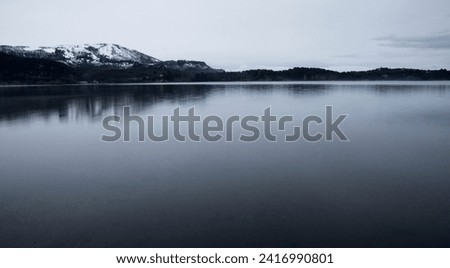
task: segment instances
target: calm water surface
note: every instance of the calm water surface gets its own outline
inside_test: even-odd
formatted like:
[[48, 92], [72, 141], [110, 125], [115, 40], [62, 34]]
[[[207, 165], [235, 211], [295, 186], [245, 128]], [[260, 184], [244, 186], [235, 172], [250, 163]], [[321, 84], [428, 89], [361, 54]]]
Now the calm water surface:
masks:
[[[381, 83], [239, 84], [59, 86], [0, 88], [0, 247], [450, 247], [450, 82], [415, 83]], [[225, 118], [231, 115], [261, 115], [266, 107], [271, 107], [274, 115], [293, 115], [297, 122], [311, 114], [325, 116], [325, 105], [333, 105], [335, 114], [350, 114], [340, 127], [351, 141], [309, 143], [303, 140], [294, 143], [259, 141], [251, 143], [233, 142], [136, 142], [101, 143], [101, 121], [104, 116], [121, 113], [123, 105], [131, 106], [133, 112], [142, 115], [169, 115], [178, 106], [184, 114], [192, 106], [201, 117], [212, 114]]]

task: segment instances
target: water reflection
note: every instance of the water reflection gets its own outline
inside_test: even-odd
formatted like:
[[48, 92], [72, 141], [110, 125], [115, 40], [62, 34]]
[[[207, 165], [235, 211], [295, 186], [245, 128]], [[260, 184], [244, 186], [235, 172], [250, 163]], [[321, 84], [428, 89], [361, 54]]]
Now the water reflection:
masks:
[[67, 120], [71, 114], [73, 118], [81, 118], [98, 119], [107, 114], [110, 114], [111, 110], [116, 113], [117, 109], [122, 109], [122, 106], [133, 106], [134, 111], [138, 112], [155, 104], [166, 101], [177, 102], [186, 102], [204, 100], [214, 90], [221, 89], [208, 85], [195, 86], [191, 85], [186, 85], [182, 87], [171, 85], [139, 85], [137, 86], [51, 86], [14, 88], [0, 88], [0, 121], [26, 120], [30, 117], [38, 117], [47, 118], [56, 115], [62, 120]]
[[[63, 86], [0, 88], [0, 247], [309, 247], [450, 247], [450, 169], [448, 163], [450, 156], [450, 84], [410, 83], [292, 83], [240, 84]], [[299, 120], [310, 114], [324, 115], [324, 105], [333, 105], [336, 112], [350, 114], [341, 127], [351, 142], [267, 142], [261, 139], [254, 143], [224, 142], [128, 142], [107, 143], [99, 141], [103, 132], [99, 121], [102, 116], [121, 112], [123, 104], [131, 106], [134, 113], [168, 114], [178, 105], [184, 110], [192, 105], [200, 115], [261, 114], [264, 108], [270, 106], [276, 115], [293, 115]]]
[[185, 103], [203, 101], [211, 94], [227, 91], [244, 91], [248, 94], [259, 94], [282, 90], [295, 96], [300, 95], [312, 95], [323, 94], [333, 89], [334, 85], [307, 85], [285, 84], [273, 85], [269, 84], [247, 85], [218, 84], [214, 85], [203, 84], [195, 85], [167, 85], [103, 85], [81, 86], [50, 86], [28, 87], [6, 87], [0, 88], [0, 122], [12, 122], [18, 120], [28, 120], [33, 117], [49, 118], [56, 115], [62, 121], [72, 118], [97, 120], [103, 116], [113, 113], [118, 114], [123, 106], [132, 106], [135, 112], [139, 112], [161, 102], [170, 102]]
[[[55, 115], [62, 120], [77, 119], [89, 119], [96, 120], [107, 114], [116, 113], [125, 105], [130, 106], [137, 112], [144, 110], [155, 104], [163, 102], [174, 102], [187, 103], [195, 101], [203, 101], [213, 94], [226, 91], [245, 91], [245, 94], [269, 94], [275, 91], [281, 91], [293, 97], [310, 96], [326, 94], [334, 90], [361, 90], [361, 84], [326, 83], [322, 84], [270, 84], [215, 84], [173, 85], [169, 84], [153, 85], [105, 85], [57, 86], [19, 87], [0, 87], [0, 122], [11, 122], [17, 120], [28, 120], [32, 117], [50, 118]], [[380, 94], [405, 94], [419, 90], [445, 93], [449, 89], [449, 85], [441, 84], [436, 85], [370, 84], [364, 84], [363, 89]]]

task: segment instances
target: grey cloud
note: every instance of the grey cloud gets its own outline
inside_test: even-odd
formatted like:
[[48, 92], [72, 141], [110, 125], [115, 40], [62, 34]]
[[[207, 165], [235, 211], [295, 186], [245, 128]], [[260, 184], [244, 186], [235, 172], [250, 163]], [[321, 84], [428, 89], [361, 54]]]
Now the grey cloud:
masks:
[[450, 32], [442, 32], [431, 35], [423, 36], [402, 36], [392, 35], [384, 37], [376, 38], [377, 41], [383, 41], [380, 45], [385, 46], [407, 48], [411, 48], [434, 49], [450, 49]]

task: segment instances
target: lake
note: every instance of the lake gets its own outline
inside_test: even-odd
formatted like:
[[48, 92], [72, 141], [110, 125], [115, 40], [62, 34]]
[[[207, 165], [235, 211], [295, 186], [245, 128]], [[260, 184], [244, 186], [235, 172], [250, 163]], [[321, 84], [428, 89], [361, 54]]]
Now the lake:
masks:
[[[0, 247], [450, 247], [450, 82], [316, 82], [312, 83], [240, 83], [123, 85], [28, 86], [0, 87]], [[340, 126], [349, 141], [331, 140], [285, 142], [281, 137], [274, 142], [260, 138], [253, 142], [232, 141], [177, 141], [172, 138], [164, 142], [138, 141], [133, 128], [130, 142], [103, 142], [101, 136], [108, 133], [102, 126], [103, 117], [121, 114], [124, 106], [129, 106], [134, 114], [146, 117], [152, 115], [156, 120], [178, 108], [183, 115], [193, 106], [199, 116], [215, 115], [222, 119], [234, 115], [261, 115], [268, 106], [276, 116], [292, 115], [295, 123], [310, 115], [324, 117], [327, 104], [333, 106], [333, 115], [349, 114]], [[321, 125], [312, 123], [310, 131], [314, 133], [321, 130]], [[237, 128], [232, 134], [237, 137], [246, 131]], [[282, 133], [274, 129], [278, 139]], [[194, 129], [200, 132], [201, 124]]]

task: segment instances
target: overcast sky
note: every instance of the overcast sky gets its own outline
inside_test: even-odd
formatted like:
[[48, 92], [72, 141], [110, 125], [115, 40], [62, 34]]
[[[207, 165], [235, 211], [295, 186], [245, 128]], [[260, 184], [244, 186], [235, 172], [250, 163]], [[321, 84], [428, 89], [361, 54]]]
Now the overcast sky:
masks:
[[114, 43], [138, 50], [162, 60], [175, 59], [192, 59], [206, 61], [210, 66], [231, 70], [255, 68], [273, 68], [277, 69], [296, 66], [320, 67], [338, 70], [361, 70], [380, 67], [443, 68], [450, 69], [450, 0], [382, 0], [372, 1], [350, 0], [173, 0], [107, 0], [103, 1], [87, 0], [45, 0], [35, 1], [13, 0], [0, 0], [0, 44], [9, 45], [54, 46], [62, 44]]

